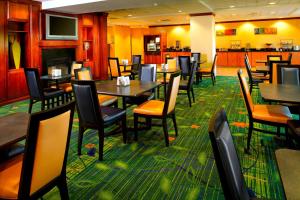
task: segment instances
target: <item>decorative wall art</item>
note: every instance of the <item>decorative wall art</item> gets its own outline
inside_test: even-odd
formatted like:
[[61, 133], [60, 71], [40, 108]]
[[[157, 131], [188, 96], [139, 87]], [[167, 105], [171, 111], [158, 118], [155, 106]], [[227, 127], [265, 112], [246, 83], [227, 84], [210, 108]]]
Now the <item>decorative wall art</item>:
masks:
[[227, 36], [236, 35], [236, 29], [225, 29], [223, 30], [217, 30], [216, 33], [217, 36]]
[[256, 35], [263, 34], [277, 34], [277, 28], [254, 28], [254, 32]]

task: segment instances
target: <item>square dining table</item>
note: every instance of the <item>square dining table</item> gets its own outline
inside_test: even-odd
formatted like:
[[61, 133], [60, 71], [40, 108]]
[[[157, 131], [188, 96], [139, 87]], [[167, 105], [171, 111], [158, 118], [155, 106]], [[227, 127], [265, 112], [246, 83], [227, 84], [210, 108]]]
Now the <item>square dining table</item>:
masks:
[[126, 109], [126, 104], [124, 98], [127, 97], [137, 97], [145, 92], [153, 89], [159, 86], [162, 83], [154, 82], [145, 82], [137, 80], [132, 80], [130, 81], [130, 85], [126, 86], [118, 86], [116, 80], [107, 80], [109, 81], [97, 82], [96, 85], [97, 93], [107, 95], [118, 96], [123, 98], [123, 108]]
[[46, 81], [55, 81], [56, 85], [56, 88], [60, 88], [59, 87], [58, 85], [60, 81], [68, 80], [71, 79], [72, 75], [70, 74], [64, 74], [59, 76], [45, 75], [41, 76], [41, 78], [39, 79]]

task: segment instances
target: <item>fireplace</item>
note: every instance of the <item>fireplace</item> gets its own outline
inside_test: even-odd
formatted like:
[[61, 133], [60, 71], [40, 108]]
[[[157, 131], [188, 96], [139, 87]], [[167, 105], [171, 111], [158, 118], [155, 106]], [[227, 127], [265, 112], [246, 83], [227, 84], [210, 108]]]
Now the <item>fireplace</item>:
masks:
[[69, 74], [71, 71], [71, 66], [73, 61], [75, 61], [75, 49], [73, 48], [53, 48], [51, 49], [42, 49], [42, 75], [52, 74], [51, 73], [53, 68], [54, 69], [59, 69], [61, 70], [61, 74]]

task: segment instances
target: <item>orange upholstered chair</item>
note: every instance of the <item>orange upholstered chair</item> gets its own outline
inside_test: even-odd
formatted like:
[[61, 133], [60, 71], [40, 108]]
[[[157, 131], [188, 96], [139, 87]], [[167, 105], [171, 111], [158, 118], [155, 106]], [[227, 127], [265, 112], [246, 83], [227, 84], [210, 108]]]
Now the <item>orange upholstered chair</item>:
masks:
[[122, 71], [120, 67], [119, 60], [120, 59], [116, 58], [109, 57], [108, 59], [109, 69], [111, 80], [120, 76], [131, 76], [131, 72], [126, 72]]
[[[105, 106], [114, 105], [116, 108], [118, 105], [118, 98], [114, 96], [106, 95], [98, 95], [98, 99], [99, 103], [101, 106]], [[92, 80], [92, 76], [91, 71], [89, 67], [83, 67], [85, 68], [76, 69], [74, 70], [75, 74], [75, 79], [80, 80]]]
[[66, 178], [66, 165], [74, 111], [75, 104], [74, 101], [59, 107], [53, 109], [37, 113], [31, 115], [29, 125], [26, 141], [26, 145], [24, 153], [0, 164], [0, 199], [36, 199], [52, 189], [53, 187], [58, 186], [60, 191], [61, 199], [69, 199]]
[[170, 81], [168, 87], [168, 91], [167, 96], [165, 102], [164, 101], [156, 100], [150, 100], [140, 105], [133, 110], [134, 114], [134, 124], [135, 136], [135, 140], [137, 140], [138, 118], [138, 117], [142, 117], [148, 119], [156, 118], [161, 119], [162, 119], [162, 123], [164, 131], [165, 140], [166, 146], [169, 146], [169, 140], [167, 122], [167, 118], [170, 117], [174, 120], [173, 121], [175, 130], [176, 137], [178, 133], [177, 129], [175, 113], [175, 108], [176, 100], [178, 93], [180, 81], [180, 74], [181, 73], [177, 72], [171, 74]]
[[250, 148], [250, 142], [253, 130], [259, 131], [267, 133], [274, 133], [269, 131], [260, 129], [254, 128], [253, 124], [255, 123], [259, 123], [273, 126], [277, 127], [277, 134], [279, 134], [280, 128], [280, 127], [284, 127], [287, 128], [287, 123], [291, 118], [291, 114], [289, 108], [285, 106], [277, 105], [257, 105], [253, 104], [246, 78], [242, 72], [242, 70], [238, 70], [238, 75], [242, 92], [248, 113], [249, 119], [249, 127], [247, 145], [246, 152], [249, 152]]

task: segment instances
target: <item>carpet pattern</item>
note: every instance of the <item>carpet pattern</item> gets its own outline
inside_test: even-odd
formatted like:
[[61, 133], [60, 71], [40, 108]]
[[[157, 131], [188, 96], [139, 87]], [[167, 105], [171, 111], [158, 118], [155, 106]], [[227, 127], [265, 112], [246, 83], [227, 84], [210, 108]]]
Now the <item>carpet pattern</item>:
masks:
[[[154, 127], [150, 130], [139, 132], [139, 138], [138, 142], [133, 141], [133, 133], [129, 131], [129, 144], [123, 144], [121, 134], [116, 135], [105, 138], [104, 155], [104, 161], [98, 162], [98, 149], [95, 156], [90, 156], [86, 153], [94, 147], [98, 148], [98, 141], [97, 132], [91, 129], [85, 132], [82, 150], [83, 154], [79, 159], [77, 153], [78, 117], [75, 115], [68, 158], [67, 174], [70, 199], [176, 199], [224, 199], [216, 167], [208, 134], [208, 123], [211, 116], [221, 108], [225, 109], [244, 173], [247, 186], [253, 189], [259, 198], [268, 199], [284, 199], [283, 190], [275, 159], [274, 150], [278, 148], [273, 140], [273, 136], [254, 132], [251, 145], [253, 151], [252, 155], [246, 155], [243, 150], [246, 145], [248, 118], [244, 103], [241, 95], [237, 77], [222, 77], [218, 76], [216, 85], [212, 86], [210, 79], [205, 79], [198, 85], [194, 86], [196, 101], [190, 109], [186, 95], [180, 95], [177, 99], [176, 112], [179, 134], [176, 139], [171, 119], [169, 122], [170, 147], [165, 147], [162, 127]], [[26, 112], [28, 108], [28, 100], [0, 107], [0, 115], [5, 115], [16, 112]], [[55, 188], [44, 196], [43, 199], [59, 199], [59, 190]], [[262, 103], [258, 90], [254, 90], [252, 96], [255, 103]], [[132, 107], [128, 111], [128, 126], [133, 126]], [[36, 105], [33, 110], [37, 111], [40, 107]]]

